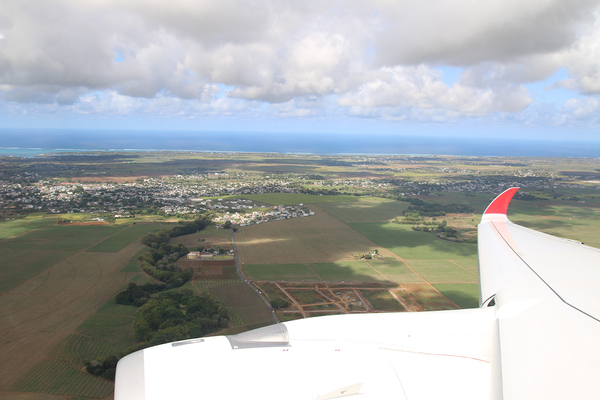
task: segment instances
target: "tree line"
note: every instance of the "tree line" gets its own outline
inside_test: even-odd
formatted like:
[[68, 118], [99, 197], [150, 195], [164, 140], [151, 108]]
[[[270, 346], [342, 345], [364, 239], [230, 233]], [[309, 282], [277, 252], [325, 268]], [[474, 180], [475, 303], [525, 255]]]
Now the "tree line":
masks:
[[169, 290], [181, 286], [192, 278], [191, 269], [181, 270], [174, 263], [181, 257], [185, 256], [189, 251], [186, 247], [180, 244], [168, 244], [170, 238], [192, 233], [203, 229], [210, 224], [210, 219], [206, 216], [200, 219], [182, 224], [176, 227], [159, 232], [145, 235], [141, 241], [151, 249], [137, 257], [143, 271], [163, 282], [141, 284], [131, 283], [114, 298], [115, 303], [138, 307], [135, 314], [134, 325], [135, 339], [137, 343], [119, 354], [97, 359], [88, 359], [84, 362], [88, 373], [108, 379], [114, 379], [117, 363], [119, 359], [133, 352], [156, 345], [181, 340], [200, 337], [228, 326], [230, 319], [227, 311], [214, 297], [207, 293], [195, 294], [190, 289], [183, 289], [179, 291]]
[[451, 204], [445, 204], [431, 203], [414, 197], [406, 196], [400, 196], [396, 200], [407, 202], [411, 204], [403, 214], [410, 213], [414, 214], [417, 213], [422, 216], [433, 217], [440, 216], [444, 216], [448, 213], [467, 213], [469, 214], [474, 212], [475, 208], [469, 205], [457, 204], [453, 203]]

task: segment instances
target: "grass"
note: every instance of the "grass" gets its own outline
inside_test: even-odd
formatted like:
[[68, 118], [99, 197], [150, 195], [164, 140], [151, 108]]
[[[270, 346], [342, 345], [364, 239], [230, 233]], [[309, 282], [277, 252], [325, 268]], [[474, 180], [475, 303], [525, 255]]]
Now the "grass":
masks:
[[405, 311], [404, 307], [395, 299], [389, 291], [379, 290], [366, 290], [362, 289], [361, 292], [375, 309], [379, 310], [394, 311]]
[[402, 216], [402, 212], [408, 208], [408, 203], [394, 200], [370, 197], [358, 197], [359, 200], [354, 202], [329, 203], [319, 205], [323, 210], [333, 217], [345, 223], [358, 223], [381, 222], [386, 222], [398, 217]]
[[478, 275], [468, 271], [447, 260], [406, 260], [407, 263], [424, 279], [429, 282], [441, 283], [450, 282], [467, 282], [478, 283]]
[[104, 379], [87, 374], [76, 369], [54, 360], [43, 360], [24, 378], [11, 389], [18, 392], [35, 392], [66, 396], [76, 396], [96, 398], [105, 398], [114, 391], [114, 384]]
[[97, 312], [99, 314], [108, 314], [128, 316], [134, 316], [137, 309], [137, 307], [133, 306], [117, 304], [112, 300], [107, 301]]
[[436, 290], [430, 286], [425, 284], [420, 284], [418, 285], [411, 285], [409, 291], [396, 291], [397, 295], [403, 298], [406, 303], [410, 305], [415, 303], [419, 305], [424, 311], [456, 309], [456, 306], [453, 304]]
[[313, 311], [332, 310], [339, 310], [339, 308], [333, 304], [315, 304], [317, 305], [306, 306], [302, 308], [306, 311]]
[[388, 283], [390, 282], [376, 272], [369, 264], [363, 261], [346, 261], [344, 262], [323, 263], [311, 264], [312, 269], [327, 282], [358, 282], [381, 283]]
[[367, 260], [366, 262], [390, 280], [397, 283], [405, 283], [422, 282], [422, 280], [413, 272], [407, 267], [405, 263], [399, 260], [387, 260], [389, 259], [381, 260], [374, 259], [372, 260]]
[[134, 342], [133, 319], [131, 316], [119, 315], [93, 314], [77, 328], [77, 332], [84, 335], [100, 339], [106, 338], [126, 342]]
[[[243, 227], [236, 234], [237, 246], [240, 259], [244, 264], [289, 264], [330, 262], [355, 260], [353, 254], [370, 252], [377, 247], [369, 240], [353, 229], [315, 207], [315, 216], [285, 220]], [[384, 256], [392, 256], [392, 253], [381, 251]]]
[[316, 291], [312, 290], [291, 290], [291, 289], [287, 291], [294, 296], [300, 303], [304, 304], [308, 304], [328, 302], [329, 301]]
[[121, 272], [140, 272], [139, 262], [129, 262], [126, 266], [121, 269]]
[[478, 274], [478, 260], [476, 259], [456, 259], [452, 260], [448, 260], [476, 274]]
[[319, 282], [320, 280], [316, 274], [305, 264], [251, 264], [247, 265], [244, 265], [242, 271], [249, 279], [256, 280], [260, 280], [281, 281], [285, 280], [290, 281], [302, 281]]
[[259, 288], [264, 295], [266, 296], [269, 301], [278, 300], [276, 299], [283, 300], [289, 302], [290, 300], [278, 287], [273, 284], [266, 284], [268, 283], [260, 284], [256, 284], [255, 282], [255, 286]]
[[3, 276], [0, 280], [0, 294], [11, 290], [23, 283], [31, 279], [75, 254], [74, 252], [62, 251], [51, 252], [47, 251], [34, 251], [0, 251], [0, 257], [2, 257], [2, 263], [0, 263], [0, 276]]
[[8, 238], [28, 232], [33, 230], [42, 228], [47, 226], [51, 226], [56, 224], [56, 218], [43, 218], [27, 219], [24, 218], [7, 221], [0, 221], [0, 239], [4, 239]]
[[477, 308], [479, 305], [479, 288], [478, 284], [435, 284], [434, 287], [442, 293], [448, 299], [456, 304], [461, 308]]
[[86, 250], [92, 252], [117, 252], [135, 240], [136, 240], [156, 228], [156, 225], [137, 224], [127, 226], [123, 229], [115, 234], [109, 237], [92, 247]]
[[65, 362], [77, 369], [83, 369], [85, 359], [97, 359], [113, 355], [117, 355], [135, 343], [131, 342], [121, 342], [87, 337], [80, 335], [74, 334], [70, 336], [49, 355], [54, 359]]
[[218, 198], [229, 199], [233, 199], [238, 198], [243, 199], [247, 199], [258, 202], [273, 205], [285, 205], [308, 204], [328, 203], [349, 202], [353, 202], [358, 201], [358, 197], [346, 195], [326, 196], [313, 195], [296, 193], [270, 193], [268, 194], [236, 195], [237, 196], [223, 196]]
[[476, 259], [477, 255], [477, 248], [476, 244], [456, 243], [437, 239], [434, 234], [423, 232], [416, 232], [411, 230], [410, 226], [391, 223], [350, 223], [351, 227], [378, 245], [384, 247], [395, 254], [405, 259], [447, 259], [466, 258]]
[[303, 317], [301, 313], [278, 313], [278, 315], [282, 322], [292, 321], [293, 320], [302, 319]]
[[265, 304], [255, 291], [245, 284], [240, 283], [235, 285], [226, 285], [216, 286], [209, 289], [209, 293], [220, 299], [232, 308], [239, 316], [244, 325], [255, 324], [269, 324], [273, 322], [271, 315]]
[[[14, 239], [20, 242], [30, 244], [30, 249], [55, 251], [57, 250], [80, 251], [92, 246], [123, 229], [122, 227], [99, 226], [56, 225], [50, 225], [29, 232]], [[14, 243], [10, 240], [0, 242], [0, 247], [4, 247], [6, 243], [10, 246]]]

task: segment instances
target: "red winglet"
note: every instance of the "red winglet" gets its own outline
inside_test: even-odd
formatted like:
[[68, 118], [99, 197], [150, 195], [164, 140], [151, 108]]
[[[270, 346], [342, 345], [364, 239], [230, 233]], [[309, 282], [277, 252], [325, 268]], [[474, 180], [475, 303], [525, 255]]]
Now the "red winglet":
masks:
[[502, 214], [506, 215], [508, 206], [511, 201], [513, 197], [519, 189], [518, 187], [508, 189], [494, 199], [490, 205], [487, 208], [484, 213], [484, 215], [489, 214]]

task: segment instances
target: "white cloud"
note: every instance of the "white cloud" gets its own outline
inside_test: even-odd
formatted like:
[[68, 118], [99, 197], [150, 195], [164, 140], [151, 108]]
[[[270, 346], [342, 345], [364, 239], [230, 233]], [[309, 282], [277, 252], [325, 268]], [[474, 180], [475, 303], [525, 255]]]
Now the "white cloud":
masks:
[[[47, 108], [56, 105], [75, 112], [116, 113], [172, 113], [176, 115], [255, 113], [260, 109], [273, 116], [311, 116], [341, 114], [396, 120], [408, 119], [437, 121], [499, 113], [519, 113], [523, 116], [533, 100], [523, 85], [544, 80], [561, 68], [566, 68], [570, 78], [556, 84], [592, 97], [600, 94], [600, 17], [598, 0], [531, 0], [492, 0], [477, 2], [453, 2], [435, 0], [416, 2], [411, 0], [356, 2], [324, 0], [318, 2], [213, 0], [86, 0], [4, 0], [0, 13], [0, 96], [4, 102], [21, 103], [24, 109], [35, 103]], [[439, 66], [454, 65], [464, 69], [457, 82], [445, 84]], [[223, 94], [218, 85], [232, 87]]]
[[460, 82], [451, 87], [442, 82], [442, 72], [420, 64], [416, 67], [406, 67], [382, 68], [379, 74], [380, 78], [362, 85], [357, 92], [340, 98], [337, 103], [342, 106], [421, 108], [438, 108], [460, 112], [465, 115], [472, 114], [481, 114], [494, 111], [505, 111], [514, 112], [522, 110], [531, 104], [532, 100], [523, 86], [500, 82], [487, 83], [482, 81], [479, 74], [469, 71], [463, 75]]

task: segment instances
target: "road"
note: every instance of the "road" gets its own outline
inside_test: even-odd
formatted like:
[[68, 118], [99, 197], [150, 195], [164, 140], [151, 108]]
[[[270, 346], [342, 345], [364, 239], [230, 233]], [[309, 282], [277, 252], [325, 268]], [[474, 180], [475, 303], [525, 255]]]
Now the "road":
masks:
[[257, 294], [265, 303], [267, 307], [270, 311], [275, 323], [280, 323], [281, 321], [278, 316], [276, 312], [273, 310], [269, 301], [266, 297], [252, 282], [247, 280], [243, 273], [242, 273], [239, 259], [236, 242], [235, 234], [232, 230], [233, 245], [235, 257], [236, 265], [236, 269], [237, 273], [244, 282], [257, 293]]

